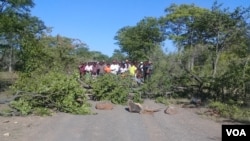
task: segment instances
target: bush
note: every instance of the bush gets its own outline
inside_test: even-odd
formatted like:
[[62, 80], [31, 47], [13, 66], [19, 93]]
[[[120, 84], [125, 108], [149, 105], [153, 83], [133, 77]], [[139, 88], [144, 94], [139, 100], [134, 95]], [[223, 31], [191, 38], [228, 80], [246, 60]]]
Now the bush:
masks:
[[143, 103], [143, 99], [141, 97], [141, 92], [135, 92], [134, 96], [133, 96], [132, 100], [137, 103]]
[[217, 111], [218, 111], [219, 114], [223, 117], [230, 118], [234, 120], [246, 122], [250, 122], [250, 112], [248, 108], [246, 109], [240, 107], [235, 105], [230, 105], [219, 102], [211, 102], [209, 105], [209, 107]]
[[[110, 101], [115, 104], [124, 104], [127, 102], [129, 93], [131, 91], [132, 79], [129, 77], [124, 77], [117, 75], [109, 74], [105, 74], [105, 75], [98, 77], [94, 83], [93, 81], [92, 88], [93, 86], [94, 98], [97, 100], [106, 100]], [[135, 100], [138, 101], [140, 101], [140, 99], [138, 95], [137, 94]]]
[[89, 114], [90, 112], [89, 104], [86, 102], [86, 98], [84, 89], [80, 85], [78, 81], [77, 82], [78, 76], [76, 72], [72, 75], [68, 75], [61, 72], [55, 71], [51, 71], [43, 75], [39, 75], [34, 73], [28, 75], [23, 73], [16, 82], [12, 88], [17, 92], [15, 101], [11, 102], [11, 106], [19, 111], [22, 115], [26, 115], [35, 112], [33, 111], [39, 112], [39, 108], [41, 113], [46, 112], [44, 108], [47, 108], [63, 112], [71, 113], [76, 114]]
[[50, 109], [41, 107], [37, 107], [39, 108], [34, 108], [33, 113], [34, 114], [38, 116], [51, 116], [52, 112]]
[[23, 115], [27, 115], [31, 113], [32, 109], [32, 104], [26, 101], [25, 99], [21, 98], [15, 101], [12, 101], [10, 104], [10, 106], [18, 110], [19, 112], [20, 110], [20, 114]]

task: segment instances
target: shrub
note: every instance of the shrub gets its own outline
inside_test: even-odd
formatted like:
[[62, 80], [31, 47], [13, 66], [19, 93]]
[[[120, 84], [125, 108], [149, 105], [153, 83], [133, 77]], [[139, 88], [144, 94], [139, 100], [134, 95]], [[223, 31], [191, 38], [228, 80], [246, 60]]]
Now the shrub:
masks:
[[25, 99], [21, 98], [15, 101], [12, 101], [10, 104], [10, 106], [18, 110], [19, 112], [20, 110], [20, 114], [23, 115], [27, 115], [31, 113], [32, 109], [32, 104], [26, 101]]
[[211, 102], [209, 105], [209, 107], [217, 111], [218, 111], [219, 114], [223, 117], [229, 118], [239, 121], [250, 122], [250, 112], [248, 108], [246, 109], [240, 107], [236, 105], [230, 105], [219, 102]]
[[38, 116], [51, 116], [52, 112], [50, 109], [41, 107], [37, 107], [39, 108], [34, 108], [32, 113]]
[[143, 103], [143, 99], [141, 97], [141, 92], [135, 92], [135, 94], [132, 99], [134, 102], [139, 103]]
[[[98, 77], [91, 87], [93, 87], [94, 97], [97, 100], [108, 100], [115, 104], [124, 104], [127, 102], [128, 98], [129, 91], [131, 90], [130, 87], [132, 83], [132, 79], [129, 78], [131, 77], [122, 77], [118, 75], [109, 74], [105, 74], [105, 75]], [[137, 97], [136, 96], [135, 100], [139, 101], [139, 98]]]
[[[36, 108], [40, 109], [47, 108], [54, 109], [58, 111], [76, 114], [89, 114], [90, 112], [89, 104], [86, 102], [86, 98], [84, 89], [80, 85], [78, 81], [77, 82], [78, 76], [76, 72], [72, 75], [68, 75], [61, 72], [55, 71], [51, 71], [43, 75], [39, 75], [34, 73], [28, 75], [23, 73], [20, 77], [16, 82], [12, 88], [17, 92], [15, 101], [11, 102], [11, 106], [19, 111], [22, 115], [26, 115], [35, 111], [38, 112]], [[39, 112], [45, 112], [44, 110]]]

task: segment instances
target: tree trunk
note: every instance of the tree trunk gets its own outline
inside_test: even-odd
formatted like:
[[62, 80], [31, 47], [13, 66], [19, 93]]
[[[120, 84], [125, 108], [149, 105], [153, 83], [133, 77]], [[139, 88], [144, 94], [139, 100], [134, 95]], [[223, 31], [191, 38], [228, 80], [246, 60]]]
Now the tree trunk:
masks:
[[190, 38], [191, 42], [190, 40], [191, 44], [190, 50], [191, 52], [190, 65], [190, 71], [192, 72], [194, 67], [194, 63], [195, 51], [195, 47], [193, 45], [193, 41], [192, 43], [193, 37], [193, 32], [191, 32], [191, 40]]
[[[195, 53], [196, 52], [192, 51], [192, 54], [190, 62], [190, 71], [193, 71], [194, 67], [194, 63]], [[192, 46], [192, 48], [193, 48], [193, 47]]]
[[13, 54], [12, 56], [13, 52], [13, 48], [14, 47], [10, 46], [10, 50], [9, 59], [8, 71], [11, 72], [12, 72], [12, 58]]
[[[247, 57], [245, 64], [244, 63], [243, 74], [242, 79], [244, 80], [246, 76], [246, 70], [250, 57]], [[246, 86], [245, 82], [246, 83], [245, 81], [243, 84], [243, 92], [244, 98], [247, 98]]]
[[217, 41], [215, 49], [215, 60], [213, 62], [213, 75], [212, 73], [213, 78], [215, 78], [217, 71], [217, 66], [220, 56], [220, 51], [222, 51], [223, 46], [220, 50], [219, 41], [219, 33], [217, 33]]
[[213, 77], [214, 79], [217, 71], [217, 65], [219, 61], [220, 55], [220, 53], [216, 53], [216, 55], [215, 59], [213, 63], [213, 75], [212, 75]]

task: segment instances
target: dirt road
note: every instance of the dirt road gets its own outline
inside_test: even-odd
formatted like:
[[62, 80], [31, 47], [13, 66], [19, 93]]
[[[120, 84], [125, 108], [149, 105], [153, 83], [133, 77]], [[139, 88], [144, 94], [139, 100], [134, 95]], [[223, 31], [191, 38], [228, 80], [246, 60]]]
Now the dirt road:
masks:
[[[168, 115], [163, 112], [163, 110], [152, 115], [142, 115], [135, 113], [130, 113], [125, 110], [126, 106], [117, 105], [112, 111], [103, 111], [92, 109], [99, 114], [95, 115], [87, 115], [81, 116], [62, 113], [58, 113], [50, 117], [16, 117], [10, 118], [0, 117], [0, 140], [3, 141], [221, 141], [221, 123], [204, 117], [195, 113], [199, 109], [182, 108], [178, 108], [178, 113], [174, 115]], [[154, 103], [153, 101], [147, 100], [142, 104], [154, 108], [165, 108], [164, 105]]]

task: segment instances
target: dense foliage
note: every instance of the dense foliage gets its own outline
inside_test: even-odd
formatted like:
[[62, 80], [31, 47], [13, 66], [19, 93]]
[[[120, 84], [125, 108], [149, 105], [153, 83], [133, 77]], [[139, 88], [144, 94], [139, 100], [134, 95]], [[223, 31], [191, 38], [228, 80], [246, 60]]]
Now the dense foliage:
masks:
[[191, 91], [192, 95], [200, 97], [204, 99], [210, 98], [224, 102], [228, 102], [230, 100], [237, 102], [241, 101], [246, 104], [249, 102], [249, 91], [245, 88], [249, 86], [250, 77], [249, 72], [249, 23], [247, 23], [249, 9], [237, 8], [232, 12], [228, 11], [228, 9], [221, 9], [217, 3], [215, 3], [210, 10], [200, 8], [193, 5], [172, 5], [166, 9], [166, 16], [161, 19], [161, 23], [165, 26], [169, 39], [172, 39], [178, 48], [178, 51], [176, 55], [178, 63], [173, 65], [179, 65], [184, 72], [178, 76], [183, 82], [177, 82], [177, 84], [186, 87], [187, 92]]
[[[140, 60], [146, 57], [152, 61], [155, 69], [151, 78], [144, 86], [143, 91], [145, 95], [149, 94], [161, 97], [170, 92], [172, 96], [183, 97], [197, 97], [202, 99], [202, 101], [216, 101], [237, 106], [249, 106], [250, 100], [250, 77], [249, 48], [250, 44], [249, 40], [250, 36], [249, 12], [250, 8], [238, 7], [231, 11], [228, 8], [222, 9], [220, 4], [215, 1], [210, 10], [192, 5], [183, 4], [179, 5], [173, 4], [166, 8], [166, 15], [156, 19], [159, 22], [154, 22], [149, 18], [143, 20], [133, 27], [127, 27], [122, 28], [117, 32], [116, 39], [121, 50], [136, 60]], [[177, 52], [166, 54], [160, 50], [164, 40], [158, 40], [159, 35], [172, 41], [177, 48]], [[149, 33], [145, 27], [152, 27], [151, 34], [145, 38], [142, 36]], [[154, 34], [156, 30], [159, 34]], [[153, 42], [155, 46], [149, 44]], [[153, 41], [149, 39], [157, 39]]]
[[211, 102], [209, 105], [210, 108], [214, 110], [214, 112], [216, 112], [221, 116], [232, 119], [237, 120], [243, 122], [249, 122], [250, 120], [250, 112], [248, 108], [240, 109], [238, 105], [236, 105], [232, 100], [232, 103], [226, 104], [222, 103], [217, 101], [218, 102]]
[[[94, 98], [97, 100], [108, 100], [118, 104], [125, 104], [131, 93], [135, 93], [133, 101], [142, 102], [141, 97], [148, 97], [152, 98], [159, 97], [157, 101], [164, 101], [162, 98], [170, 93], [175, 97], [197, 97], [202, 99], [202, 101], [214, 101], [216, 106], [211, 107], [224, 107], [215, 102], [237, 106], [249, 106], [250, 102], [250, 37], [249, 8], [239, 7], [233, 10], [226, 9], [222, 9], [220, 5], [215, 2], [210, 9], [201, 8], [194, 5], [189, 5], [185, 4], [179, 5], [171, 5], [165, 9], [166, 14], [161, 17], [147, 17], [141, 20], [134, 26], [126, 26], [117, 31], [115, 38], [120, 48], [114, 51], [113, 56], [109, 57], [97, 51], [89, 51], [88, 45], [79, 40], [61, 36], [59, 35], [55, 37], [49, 35], [51, 29], [45, 26], [43, 22], [30, 14], [30, 10], [34, 5], [32, 0], [19, 1], [9, 0], [0, 0], [0, 71], [18, 71], [19, 76], [13, 88], [17, 94], [15, 100], [11, 102], [11, 106], [16, 109], [24, 115], [32, 113], [49, 113], [50, 110], [54, 110], [78, 114], [85, 114], [90, 113], [86, 99], [86, 89], [81, 86], [78, 80], [78, 75], [75, 71], [79, 63], [91, 61], [112, 60], [124, 61], [126, 59], [133, 61], [144, 61], [148, 60], [153, 62], [153, 72], [151, 78], [145, 81], [143, 85], [137, 86], [130, 77], [123, 77], [112, 75], [107, 75], [101, 76], [95, 79], [82, 80], [86, 83], [92, 84]], [[177, 52], [167, 53], [163, 51], [164, 43], [169, 40], [173, 42]]]
[[85, 91], [82, 88], [77, 80], [78, 76], [77, 74], [69, 75], [63, 73], [59, 71], [51, 71], [46, 74], [40, 75], [36, 74], [29, 76], [22, 76], [18, 79], [13, 87], [17, 92], [16, 101], [11, 102], [11, 106], [21, 112], [22, 115], [26, 115], [34, 112], [39, 108], [43, 108], [52, 109], [58, 111], [76, 114], [89, 114], [90, 112], [89, 105], [86, 101]]
[[120, 104], [126, 104], [129, 98], [129, 93], [133, 92], [136, 94], [131, 98], [136, 102], [141, 102], [140, 94], [138, 92], [134, 91], [133, 90], [133, 82], [132, 77], [128, 76], [123, 76], [111, 74], [106, 74], [104, 75], [99, 77], [92, 83], [94, 95], [94, 99], [99, 100], [107, 100], [113, 102], [111, 103]]
[[127, 26], [123, 28], [120, 29], [115, 37], [117, 41], [117, 43], [120, 47], [122, 52], [126, 52], [131, 60], [138, 61], [136, 60], [145, 59], [151, 59], [151, 54], [158, 48], [159, 48], [160, 43], [164, 41], [165, 37], [160, 27], [157, 19], [152, 17], [148, 17], [144, 19], [143, 19], [135, 26]]

